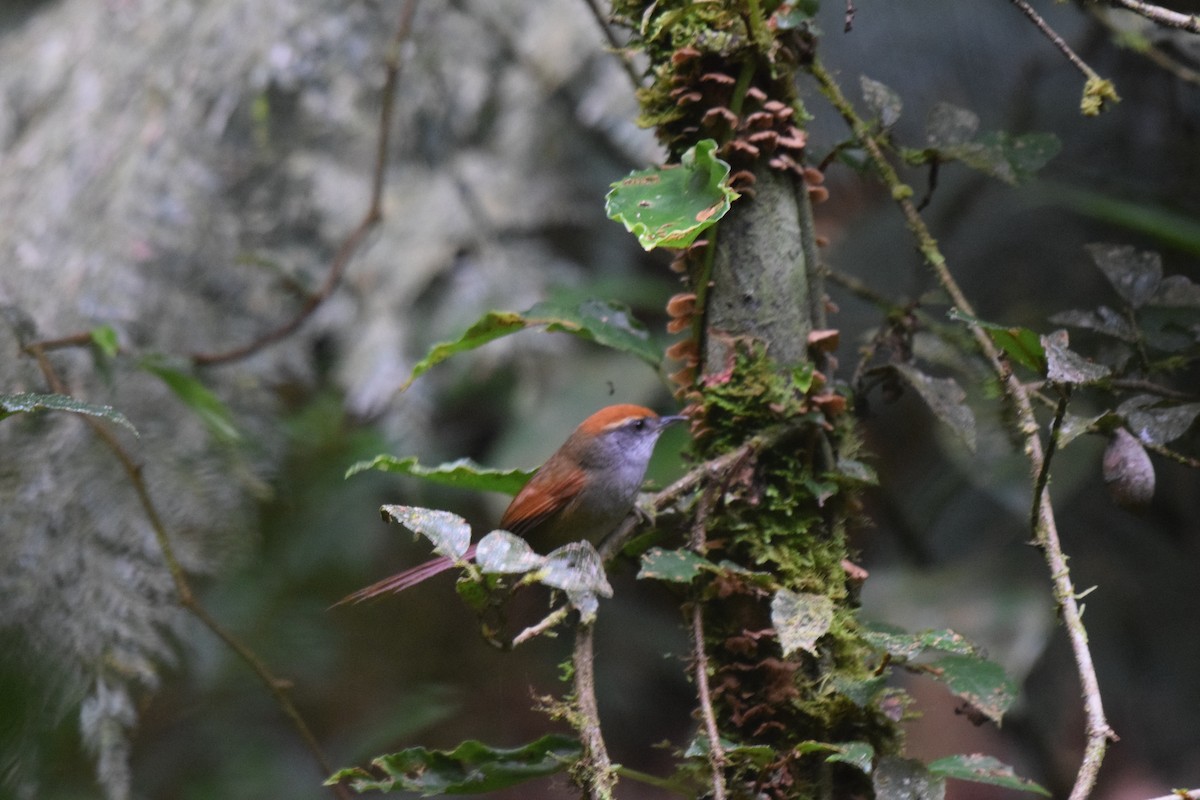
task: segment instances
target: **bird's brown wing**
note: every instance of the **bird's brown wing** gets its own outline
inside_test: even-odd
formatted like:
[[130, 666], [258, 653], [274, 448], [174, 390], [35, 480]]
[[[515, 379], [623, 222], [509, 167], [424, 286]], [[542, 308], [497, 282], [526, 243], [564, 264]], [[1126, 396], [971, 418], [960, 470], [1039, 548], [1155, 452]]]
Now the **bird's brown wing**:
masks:
[[536, 529], [547, 524], [567, 510], [571, 503], [563, 505], [562, 498], [578, 496], [585, 482], [584, 474], [580, 469], [565, 473], [556, 473], [552, 475], [540, 470], [516, 496], [502, 517], [498, 527], [521, 536], [526, 536]]

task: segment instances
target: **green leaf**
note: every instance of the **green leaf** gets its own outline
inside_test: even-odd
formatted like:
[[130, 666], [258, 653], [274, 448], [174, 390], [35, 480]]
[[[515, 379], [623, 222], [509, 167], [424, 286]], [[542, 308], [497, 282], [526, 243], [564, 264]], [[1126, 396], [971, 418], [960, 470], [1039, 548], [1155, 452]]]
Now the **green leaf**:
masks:
[[684, 549], [668, 550], [655, 546], [642, 555], [638, 579], [653, 579], [678, 583], [689, 583], [705, 570], [717, 571], [716, 565], [692, 551]]
[[1200, 404], [1194, 403], [1156, 406], [1162, 399], [1148, 395], [1138, 395], [1125, 400], [1115, 411], [1123, 417], [1131, 432], [1142, 442], [1157, 444], [1166, 444], [1184, 435], [1200, 414]]
[[931, 110], [926, 129], [928, 146], [924, 149], [904, 149], [901, 154], [908, 163], [916, 165], [937, 161], [959, 161], [971, 168], [1013, 185], [1028, 179], [1049, 162], [1061, 149], [1061, 142], [1051, 133], [1032, 133], [1015, 136], [1003, 131], [989, 132], [977, 136], [979, 117], [971, 111], [945, 103], [939, 103]]
[[1004, 714], [1016, 699], [1017, 686], [1006, 674], [1000, 665], [974, 655], [949, 654], [924, 666], [932, 676], [946, 685], [953, 694], [965, 700], [991, 720], [999, 724]]
[[101, 418], [123, 426], [138, 436], [138, 431], [122, 413], [109, 406], [93, 404], [79, 401], [67, 395], [40, 393], [15, 393], [13, 394], [0, 394], [0, 421], [17, 413], [26, 413], [38, 411], [63, 411]]
[[1100, 414], [1088, 417], [1083, 417], [1069, 413], [1065, 415], [1058, 434], [1057, 446], [1061, 448], [1065, 447], [1080, 436], [1087, 433], [1093, 426], [1106, 416], [1110, 412], [1104, 412]]
[[395, 521], [413, 532], [429, 539], [434, 546], [435, 551], [456, 561], [460, 560], [470, 544], [471, 530], [469, 524], [461, 517], [448, 511], [398, 505], [383, 505], [380, 510], [385, 521]]
[[928, 650], [933, 650], [962, 655], [974, 655], [979, 651], [973, 644], [960, 634], [948, 629], [930, 629], [916, 633], [910, 633], [893, 626], [875, 622], [865, 622], [862, 627], [861, 636], [866, 642], [879, 651], [888, 653], [891, 657], [904, 660], [912, 660]]
[[196, 413], [214, 435], [220, 440], [230, 443], [240, 440], [241, 436], [234, 423], [232, 414], [222, 401], [195, 376], [172, 364], [162, 357], [148, 357], [140, 360], [139, 367], [160, 379], [186, 406]]
[[928, 772], [942, 777], [995, 785], [1015, 790], [1032, 792], [1049, 797], [1051, 792], [1034, 782], [1017, 776], [1011, 767], [990, 756], [974, 754], [972, 755], [954, 755], [935, 760], [927, 765]]
[[115, 357], [119, 352], [119, 341], [115, 330], [110, 325], [100, 325], [90, 331], [90, 337], [93, 344], [101, 353], [110, 358]]
[[339, 771], [326, 781], [326, 785], [332, 785], [348, 779], [356, 792], [371, 790], [420, 792], [424, 797], [442, 794], [473, 794], [495, 791], [535, 778], [551, 775], [564, 770], [581, 757], [581, 748], [576, 740], [561, 735], [551, 734], [518, 748], [495, 748], [474, 740], [465, 741], [450, 751], [429, 750], [422, 747], [415, 747], [374, 759], [371, 764], [387, 776], [380, 780], [364, 769], [352, 768]]
[[496, 530], [484, 536], [477, 545], [475, 559], [481, 571], [486, 574], [507, 574], [524, 573], [542, 567], [547, 561], [546, 557], [537, 554], [524, 539], [508, 531]]
[[1154, 296], [1162, 280], [1163, 270], [1160, 254], [1152, 251], [1139, 252], [1132, 246], [1096, 243], [1084, 247], [1120, 297], [1135, 309], [1141, 307]]
[[489, 311], [456, 340], [435, 344], [423, 359], [415, 365], [410, 376], [401, 388], [405, 389], [424, 372], [455, 354], [475, 349], [504, 336], [531, 328], [542, 327], [551, 332], [565, 332], [635, 356], [657, 369], [662, 355], [640, 322], [633, 318], [628, 307], [617, 302], [590, 300], [575, 304], [562, 304], [550, 301], [540, 303], [524, 312]]
[[835, 752], [828, 757], [826, 761], [847, 763], [866, 773], [870, 774], [875, 754], [873, 746], [866, 742], [849, 742], [834, 746]]
[[1038, 334], [1027, 328], [1002, 325], [986, 321], [965, 313], [953, 307], [948, 314], [950, 319], [975, 325], [986, 330], [996, 345], [1002, 349], [1011, 360], [1024, 366], [1040, 375], [1046, 375], [1046, 356]]
[[878, 119], [882, 128], [886, 129], [892, 127], [900, 118], [902, 107], [902, 100], [896, 92], [884, 84], [863, 75], [859, 77], [863, 97], [866, 104]]
[[580, 612], [582, 621], [587, 622], [594, 619], [598, 606], [598, 597], [612, 597], [612, 589], [605, 574], [603, 562], [599, 554], [590, 542], [583, 541], [569, 543], [550, 552], [545, 558], [545, 562], [537, 577], [540, 583], [564, 591], [569, 602]]
[[609, 218], [624, 224], [646, 250], [661, 246], [673, 248], [687, 247], [706, 229], [722, 218], [739, 195], [727, 186], [730, 165], [714, 156], [718, 144], [713, 139], [704, 139], [684, 153], [679, 164], [634, 172], [614, 184], [606, 198], [606, 212]]
[[970, 451], [974, 452], [976, 444], [976, 432], [974, 415], [970, 407], [965, 404], [966, 394], [953, 378], [934, 378], [912, 366], [904, 364], [896, 364], [891, 367], [915, 390], [938, 419], [949, 427], [963, 442]]
[[892, 756], [883, 756], [879, 760], [872, 774], [873, 786], [876, 800], [943, 800], [945, 792], [944, 778], [932, 774], [920, 761]]
[[1051, 323], [1090, 330], [1128, 342], [1137, 342], [1138, 332], [1125, 317], [1118, 312], [1105, 306], [1100, 306], [1095, 311], [1071, 310], [1056, 313], [1049, 318]]
[[836, 744], [809, 740], [802, 742], [795, 747], [795, 752], [800, 755], [818, 752], [829, 753], [826, 761], [847, 763], [859, 769], [866, 774], [870, 774], [875, 753], [874, 748], [870, 743], [857, 741]]
[[1046, 376], [1052, 383], [1084, 385], [1100, 381], [1110, 376], [1111, 370], [1106, 366], [1089, 361], [1068, 348], [1069, 338], [1065, 329], [1040, 337], [1040, 342], [1045, 350], [1047, 366]]
[[808, 593], [799, 593], [786, 589], [780, 589], [773, 597], [771, 603], [771, 619], [780, 641], [785, 657], [801, 649], [816, 655], [816, 641], [828, 631], [832, 623], [834, 609], [833, 600], [823, 595]]
[[346, 478], [367, 470], [377, 470], [414, 476], [439, 484], [478, 491], [491, 491], [515, 495], [533, 475], [533, 471], [516, 470], [497, 470], [483, 467], [468, 459], [462, 459], [432, 467], [421, 466], [416, 457], [401, 458], [389, 455], [379, 455], [374, 458], [354, 463], [345, 473]]

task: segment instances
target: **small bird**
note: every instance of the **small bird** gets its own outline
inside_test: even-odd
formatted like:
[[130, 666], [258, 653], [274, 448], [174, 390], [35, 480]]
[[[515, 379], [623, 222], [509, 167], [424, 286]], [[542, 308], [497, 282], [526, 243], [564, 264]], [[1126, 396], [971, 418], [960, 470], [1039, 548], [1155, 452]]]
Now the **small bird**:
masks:
[[[500, 521], [499, 527], [521, 536], [562, 541], [589, 539], [595, 541], [614, 530], [633, 508], [657, 439], [666, 427], [686, 418], [678, 415], [660, 416], [645, 407], [620, 403], [602, 409], [585, 419], [512, 500]], [[335, 604], [356, 603], [385, 594], [399, 592], [453, 567], [455, 560], [441, 556], [357, 591]], [[473, 560], [476, 546], [470, 545], [462, 560]]]

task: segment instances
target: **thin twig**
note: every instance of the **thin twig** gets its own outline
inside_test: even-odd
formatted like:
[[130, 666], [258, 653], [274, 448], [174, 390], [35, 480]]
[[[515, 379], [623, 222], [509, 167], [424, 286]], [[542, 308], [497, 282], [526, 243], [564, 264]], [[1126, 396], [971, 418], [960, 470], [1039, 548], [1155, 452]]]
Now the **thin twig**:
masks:
[[1062, 426], [1070, 400], [1070, 385], [1064, 385], [1061, 389], [1060, 397], [1056, 407], [1045, 452], [1041, 467], [1036, 476], [1031, 513], [1031, 529], [1036, 530], [1039, 511], [1044, 493], [1049, 479], [1050, 467], [1054, 456], [1057, 451], [1059, 438]]
[[191, 361], [198, 366], [214, 366], [244, 359], [269, 346], [285, 339], [295, 332], [338, 288], [351, 261], [370, 233], [383, 218], [383, 190], [389, 152], [395, 94], [401, 71], [403, 45], [410, 38], [417, 0], [406, 0], [401, 9], [400, 20], [385, 57], [385, 78], [383, 86], [371, 191], [367, 210], [359, 222], [342, 243], [335, 254], [324, 282], [318, 290], [308, 295], [301, 307], [289, 320], [246, 344], [223, 351], [191, 354]]
[[1185, 402], [1192, 402], [1200, 400], [1200, 396], [1193, 392], [1185, 392], [1169, 387], [1164, 386], [1145, 379], [1125, 378], [1112, 379], [1110, 384], [1113, 388], [1143, 392], [1156, 395], [1167, 399]]
[[[150, 525], [179, 598], [180, 605], [199, 620], [247, 664], [272, 695], [305, 744], [324, 777], [330, 776], [333, 770], [320, 745], [287, 692], [290, 682], [274, 675], [256, 653], [212, 617], [195, 596], [185, 572], [176, 555], [164, 522], [150, 494], [141, 466], [125, 448], [114, 433], [98, 419], [83, 416], [84, 421], [115, 456], [136, 494]], [[37, 362], [50, 388], [60, 394], [69, 395], [69, 390], [48, 358], [43, 344], [35, 343], [24, 348]], [[330, 788], [340, 800], [349, 800], [351, 794], [345, 786], [335, 785]]]
[[1009, 0], [1031, 20], [1034, 24], [1086, 78], [1081, 105], [1081, 111], [1084, 115], [1093, 116], [1105, 110], [1106, 104], [1119, 102], [1120, 98], [1111, 82], [1104, 79], [1080, 58], [1057, 32], [1024, 0]]
[[[1085, 752], [1069, 800], [1084, 800], [1094, 788], [1109, 741], [1117, 739], [1105, 717], [1099, 685], [1069, 568], [1058, 535], [1053, 506], [1048, 492], [1043, 492], [1034, 514], [1034, 533], [1044, 555], [1051, 577], [1055, 595], [1073, 652], [1084, 698], [1084, 708], [1087, 721]], [[975, 316], [972, 307], [948, 268], [945, 258], [912, 201], [912, 190], [902, 182], [874, 139], [868, 126], [856, 112], [830, 74], [815, 59], [808, 67], [824, 95], [842, 117], [862, 144], [878, 172], [883, 178], [916, 240], [918, 248], [955, 306], [968, 315]], [[1014, 375], [987, 332], [977, 325], [968, 323], [969, 331], [1000, 381], [1015, 413], [1017, 429], [1024, 440], [1025, 452], [1034, 478], [1040, 474], [1045, 459], [1037, 422], [1028, 391]]]
[[617, 57], [635, 89], [641, 88], [642, 81], [627, 51], [617, 39], [616, 35], [599, 5], [597, 0], [584, 0], [605, 37], [612, 51]]
[[1080, 57], [1073, 50], [1059, 34], [1025, 0], [1010, 0], [1062, 53], [1086, 78], [1099, 80], [1100, 76]]
[[1109, 0], [1115, 5], [1121, 6], [1143, 17], [1163, 26], [1181, 29], [1188, 32], [1200, 34], [1200, 15], [1182, 13], [1138, 0]]
[[706, 653], [703, 623], [703, 608], [701, 602], [693, 603], [692, 614], [692, 627], [694, 667], [698, 697], [708, 745], [709, 760], [712, 773], [712, 797], [716, 800], [725, 800], [726, 792], [724, 776], [725, 754], [722, 746], [712, 701], [708, 678], [708, 662]]
[[513, 638], [506, 649], [514, 648], [539, 635], [544, 633], [563, 621], [569, 616], [571, 609], [570, 604], [566, 604], [552, 612], [539, 622], [524, 629]]
[[573, 651], [573, 673], [576, 705], [579, 716], [578, 725], [583, 752], [576, 778], [581, 784], [589, 800], [611, 800], [616, 777], [601, 731], [595, 688], [594, 661], [594, 623], [581, 621], [577, 626], [575, 643]]
[[[716, 800], [725, 800], [726, 790], [724, 771], [726, 756], [722, 746], [708, 679], [708, 661], [706, 653], [702, 602], [695, 601], [692, 605], [692, 620], [693, 658], [698, 700], [708, 745], [708, 758], [712, 775], [712, 797]], [[720, 474], [709, 468], [710, 475], [723, 475], [722, 480], [711, 480], [698, 501], [688, 547], [702, 556], [707, 553], [707, 522], [718, 496], [723, 493], [732, 475], [755, 450], [740, 447], [739, 458], [722, 467]]]

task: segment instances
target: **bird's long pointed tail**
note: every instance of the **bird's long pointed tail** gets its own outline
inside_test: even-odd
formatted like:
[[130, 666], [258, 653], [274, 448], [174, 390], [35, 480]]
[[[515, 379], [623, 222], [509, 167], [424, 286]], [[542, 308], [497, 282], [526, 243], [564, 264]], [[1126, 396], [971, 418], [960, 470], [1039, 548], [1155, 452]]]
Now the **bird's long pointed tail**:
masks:
[[476, 547], [473, 543], [464, 553], [459, 562], [445, 556], [438, 557], [396, 574], [356, 591], [333, 604], [332, 608], [348, 604], [356, 604], [386, 594], [398, 593], [452, 568], [458, 563], [474, 559]]

